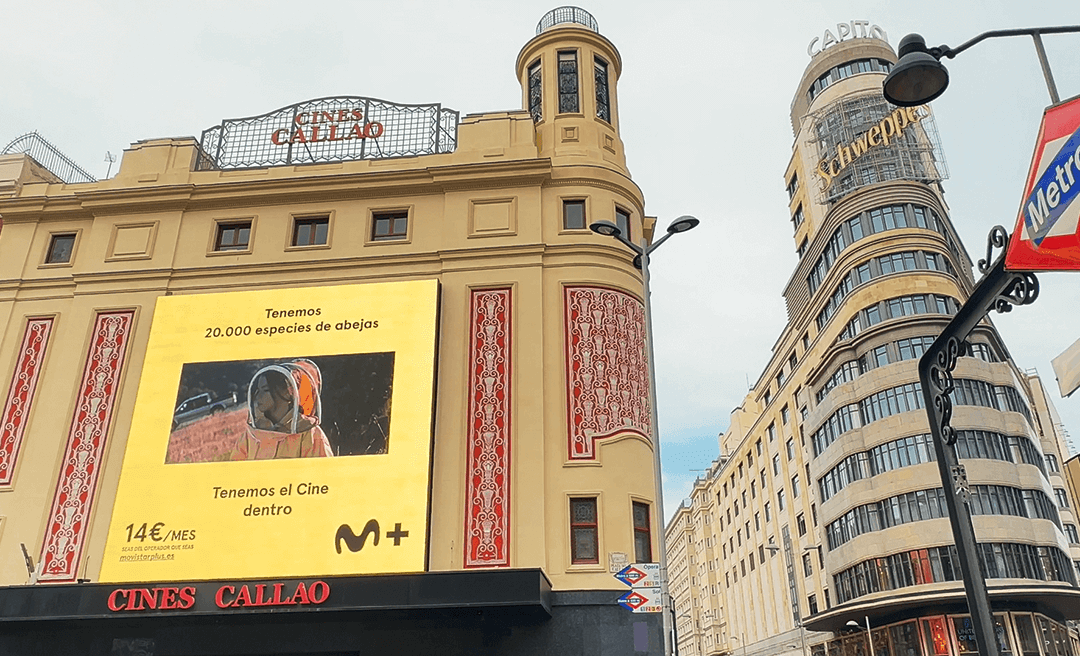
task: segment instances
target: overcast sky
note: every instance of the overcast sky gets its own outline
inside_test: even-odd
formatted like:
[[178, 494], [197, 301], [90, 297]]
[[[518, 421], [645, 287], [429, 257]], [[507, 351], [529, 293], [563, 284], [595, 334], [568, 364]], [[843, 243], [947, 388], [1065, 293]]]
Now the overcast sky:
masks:
[[[630, 170], [646, 196], [646, 211], [664, 226], [680, 214], [694, 214], [703, 222], [695, 232], [673, 239], [654, 255], [652, 272], [666, 507], [669, 515], [691, 488], [693, 478], [718, 455], [717, 437], [763, 368], [786, 321], [781, 293], [796, 263], [782, 175], [791, 155], [790, 103], [808, 61], [807, 43], [842, 21], [867, 20], [885, 30], [893, 47], [908, 32], [921, 32], [930, 45], [956, 45], [985, 30], [1080, 23], [1080, 10], [1073, 1], [1019, 2], [1015, 0], [868, 2], [770, 0], [654, 3], [602, 0], [583, 4], [623, 55], [624, 71], [619, 83], [620, 122]], [[6, 29], [0, 47], [0, 145], [35, 129], [93, 174], [106, 176], [105, 151], [120, 154], [131, 142], [156, 137], [197, 135], [223, 119], [261, 114], [298, 101], [337, 94], [369, 96], [404, 103], [437, 102], [465, 113], [521, 108], [514, 60], [544, 13], [558, 4], [538, 1], [258, 2], [1, 2]], [[951, 215], [973, 260], [983, 257], [986, 234], [995, 223], [1013, 228], [1043, 108], [1050, 102], [1030, 37], [988, 40], [948, 63], [952, 86], [933, 106], [951, 178], [944, 183]], [[1079, 337], [1080, 274], [1045, 274], [1038, 302], [994, 319], [1020, 367], [1042, 373], [1067, 426], [1080, 438], [1080, 396], [1059, 400], [1050, 360]], [[1049, 59], [1063, 99], [1080, 94], [1080, 35], [1045, 36]]]

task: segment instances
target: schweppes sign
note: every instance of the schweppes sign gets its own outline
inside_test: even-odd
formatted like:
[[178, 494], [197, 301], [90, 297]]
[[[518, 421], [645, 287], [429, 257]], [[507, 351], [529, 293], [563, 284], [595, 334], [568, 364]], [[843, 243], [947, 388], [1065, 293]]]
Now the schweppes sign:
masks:
[[816, 171], [824, 180], [826, 189], [853, 162], [875, 148], [888, 146], [891, 142], [901, 139], [905, 130], [929, 115], [929, 107], [924, 105], [919, 107], [897, 108], [878, 123], [846, 145], [837, 143], [835, 157], [820, 161]]

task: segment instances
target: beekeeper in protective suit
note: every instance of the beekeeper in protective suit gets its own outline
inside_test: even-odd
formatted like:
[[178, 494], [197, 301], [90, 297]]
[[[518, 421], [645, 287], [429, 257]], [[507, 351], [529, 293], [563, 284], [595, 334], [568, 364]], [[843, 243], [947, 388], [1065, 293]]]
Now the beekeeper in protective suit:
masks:
[[247, 427], [232, 455], [232, 460], [257, 460], [306, 457], [328, 457], [333, 455], [328, 439], [320, 427], [322, 377], [318, 366], [310, 360], [297, 359], [292, 361], [268, 366], [261, 369], [254, 375], [249, 385], [248, 397], [249, 413]]

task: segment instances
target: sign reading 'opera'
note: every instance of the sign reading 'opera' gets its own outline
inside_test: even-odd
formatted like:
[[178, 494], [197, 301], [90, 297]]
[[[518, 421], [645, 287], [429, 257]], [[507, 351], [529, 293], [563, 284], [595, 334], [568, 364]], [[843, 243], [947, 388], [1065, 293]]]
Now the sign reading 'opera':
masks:
[[253, 117], [226, 120], [202, 132], [196, 170], [223, 170], [415, 156], [453, 152], [456, 148], [459, 113], [436, 104], [409, 105], [356, 96], [338, 96], [305, 101]]

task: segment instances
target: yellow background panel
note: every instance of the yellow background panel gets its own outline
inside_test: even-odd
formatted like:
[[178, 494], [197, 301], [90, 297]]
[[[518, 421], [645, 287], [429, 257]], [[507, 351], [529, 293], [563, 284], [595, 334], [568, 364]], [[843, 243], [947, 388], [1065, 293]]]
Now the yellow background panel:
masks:
[[[225, 578], [258, 578], [423, 571], [426, 554], [438, 281], [407, 282], [164, 297], [158, 299], [100, 576], [102, 582], [155, 581]], [[394, 352], [392, 403], [387, 453], [338, 457], [164, 464], [183, 364], [324, 356]], [[359, 536], [371, 519], [379, 523], [379, 543], [369, 534], [359, 552], [334, 539], [344, 524]], [[221, 498], [224, 490], [273, 489], [273, 496]], [[317, 309], [319, 315], [269, 318], [267, 310]], [[308, 325], [311, 329], [267, 336], [264, 329]], [[208, 337], [208, 331], [239, 327], [247, 335]], [[326, 494], [300, 494], [301, 484], [328, 487]], [[346, 329], [343, 323], [378, 322], [362, 330]], [[253, 516], [249, 508], [269, 508], [272, 515]], [[398, 525], [409, 537], [390, 537]]]

